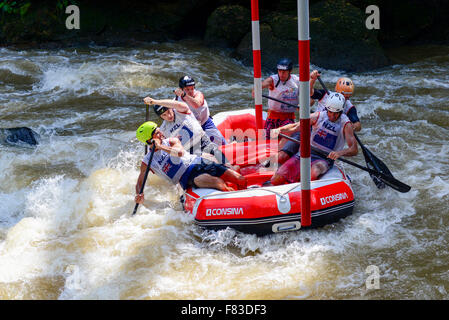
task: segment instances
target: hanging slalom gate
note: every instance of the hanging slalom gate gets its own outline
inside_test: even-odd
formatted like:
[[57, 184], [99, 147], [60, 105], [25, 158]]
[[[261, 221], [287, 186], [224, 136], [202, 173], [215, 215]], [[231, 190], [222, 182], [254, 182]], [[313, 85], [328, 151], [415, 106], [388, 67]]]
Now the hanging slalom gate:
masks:
[[[309, 19], [309, 0], [297, 0], [298, 16], [298, 53], [299, 69], [300, 89], [299, 93], [300, 97], [300, 115], [301, 137], [300, 154], [301, 158], [300, 162], [301, 176], [301, 222], [302, 226], [311, 226], [310, 190], [311, 172], [310, 123], [310, 114], [309, 77], [310, 69], [309, 64], [310, 60]], [[252, 26], [253, 56], [254, 80], [254, 93], [257, 129], [261, 129], [262, 107], [261, 59], [260, 37], [259, 16], [259, 5], [258, 0], [251, 0]]]

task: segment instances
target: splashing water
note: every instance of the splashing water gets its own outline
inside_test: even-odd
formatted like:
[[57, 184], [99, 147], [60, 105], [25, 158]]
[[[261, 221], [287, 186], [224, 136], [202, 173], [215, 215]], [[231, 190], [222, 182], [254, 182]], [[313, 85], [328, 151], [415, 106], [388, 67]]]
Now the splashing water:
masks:
[[[131, 217], [135, 188], [143, 148], [134, 137], [135, 129], [146, 119], [143, 97], [170, 98], [179, 78], [185, 74], [192, 75], [208, 101], [212, 114], [251, 107], [252, 70], [218, 51], [211, 51], [193, 42], [149, 44], [135, 49], [93, 47], [53, 51], [38, 50], [18, 51], [0, 48], [0, 128], [27, 126], [38, 132], [42, 140], [34, 150], [0, 145], [0, 299], [441, 299], [447, 297], [448, 286], [447, 271], [448, 257], [449, 199], [449, 108], [446, 102], [449, 91], [449, 55], [428, 58], [406, 65], [395, 65], [382, 70], [350, 75], [356, 86], [353, 102], [357, 107], [363, 128], [359, 136], [367, 147], [386, 163], [396, 178], [412, 186], [412, 190], [405, 195], [389, 189], [377, 190], [368, 174], [349, 166], [344, 167], [352, 179], [356, 196], [356, 205], [353, 215], [335, 224], [319, 229], [257, 237], [232, 230], [207, 231], [195, 226], [192, 216], [183, 212], [179, 202], [180, 190], [151, 174], [146, 187], [147, 199], [136, 215]], [[367, 268], [376, 265], [380, 272], [380, 289], [366, 288]], [[321, 69], [323, 79], [331, 90], [342, 72]], [[364, 164], [363, 155], [358, 155], [354, 161]], [[152, 113], [151, 120], [160, 122]]]

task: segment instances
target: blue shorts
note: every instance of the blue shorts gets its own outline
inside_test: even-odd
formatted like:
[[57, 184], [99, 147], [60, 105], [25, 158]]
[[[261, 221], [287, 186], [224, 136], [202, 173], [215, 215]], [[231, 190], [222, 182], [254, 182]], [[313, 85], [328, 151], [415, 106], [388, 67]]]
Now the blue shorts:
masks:
[[[299, 144], [295, 142], [288, 140], [285, 144], [283, 148], [280, 150], [286, 152], [290, 157], [294, 155], [299, 152]], [[300, 140], [300, 132], [295, 132], [295, 133], [291, 135], [291, 137], [297, 140]]]
[[201, 163], [195, 163], [191, 164], [181, 178], [179, 182], [182, 188], [185, 190], [190, 187], [197, 187], [194, 182], [195, 178], [203, 174], [208, 174], [215, 177], [220, 177], [229, 169], [221, 164], [209, 161], [209, 160], [201, 158]]

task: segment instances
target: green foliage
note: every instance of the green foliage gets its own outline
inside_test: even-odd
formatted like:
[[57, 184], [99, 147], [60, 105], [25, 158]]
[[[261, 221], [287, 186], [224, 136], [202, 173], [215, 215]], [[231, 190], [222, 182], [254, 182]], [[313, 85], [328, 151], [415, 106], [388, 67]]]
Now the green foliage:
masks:
[[[0, 13], [20, 16], [22, 19], [26, 15], [31, 5], [31, 0], [0, 0]], [[65, 12], [65, 8], [70, 4], [77, 4], [76, 1], [62, 0], [56, 0], [55, 6], [57, 11]]]
[[0, 0], [0, 9], [2, 13], [11, 14], [19, 14], [21, 18], [22, 17], [26, 14], [32, 2], [28, 0], [22, 1], [4, 0]]

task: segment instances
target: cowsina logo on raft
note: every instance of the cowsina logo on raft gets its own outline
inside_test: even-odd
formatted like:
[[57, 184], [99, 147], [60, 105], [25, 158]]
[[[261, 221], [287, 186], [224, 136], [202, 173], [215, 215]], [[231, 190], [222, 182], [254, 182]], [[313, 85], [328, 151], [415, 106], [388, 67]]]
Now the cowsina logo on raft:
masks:
[[223, 208], [207, 209], [206, 212], [206, 216], [212, 216], [231, 215], [243, 215], [243, 208], [239, 207], [241, 208]]
[[332, 195], [325, 197], [320, 198], [321, 205], [323, 205], [331, 203], [336, 201], [348, 199], [348, 195], [344, 192], [345, 193], [340, 193]]

